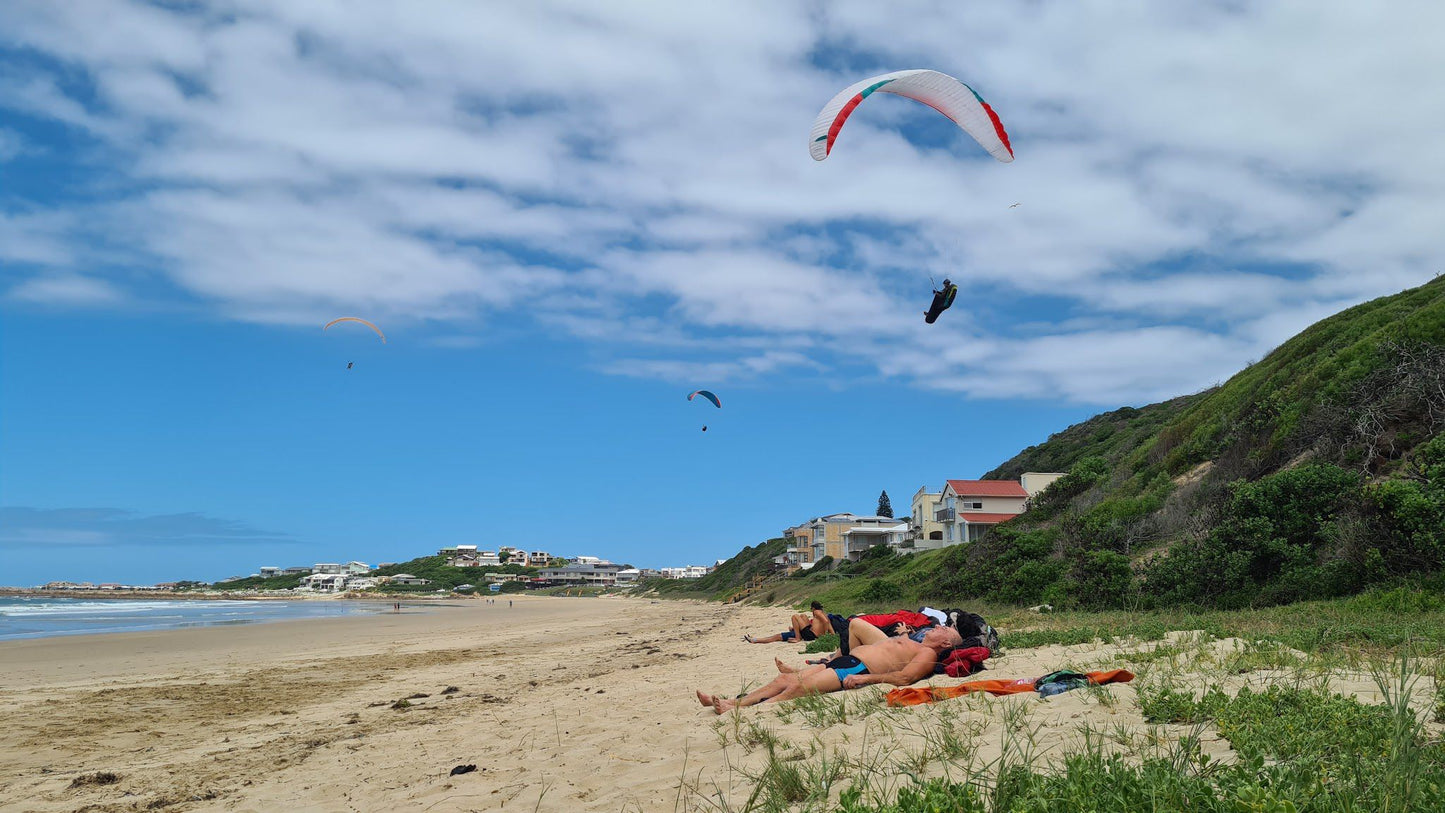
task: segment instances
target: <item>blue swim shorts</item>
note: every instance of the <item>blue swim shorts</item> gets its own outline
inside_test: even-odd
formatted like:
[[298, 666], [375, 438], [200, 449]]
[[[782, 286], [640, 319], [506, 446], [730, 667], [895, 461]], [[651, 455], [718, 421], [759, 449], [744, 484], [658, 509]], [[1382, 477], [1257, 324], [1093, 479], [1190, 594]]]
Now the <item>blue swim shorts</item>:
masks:
[[841, 684], [849, 675], [862, 674], [867, 674], [867, 667], [861, 660], [851, 655], [841, 655], [827, 662], [826, 666], [834, 671]]

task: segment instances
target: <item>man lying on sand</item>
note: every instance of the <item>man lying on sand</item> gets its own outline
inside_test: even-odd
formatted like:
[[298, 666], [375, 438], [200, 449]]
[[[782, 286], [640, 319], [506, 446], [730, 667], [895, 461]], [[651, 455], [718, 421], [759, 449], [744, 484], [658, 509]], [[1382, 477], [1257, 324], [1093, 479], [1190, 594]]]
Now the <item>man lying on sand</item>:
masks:
[[734, 700], [696, 691], [697, 697], [704, 706], [711, 706], [717, 714], [767, 701], [785, 701], [812, 694], [833, 692], [873, 684], [887, 683], [898, 686], [906, 686], [933, 674], [935, 665], [944, 652], [963, 643], [958, 631], [947, 626], [929, 629], [921, 644], [903, 636], [854, 646], [849, 654], [836, 657], [823, 664], [796, 670], [775, 659], [780, 674], [769, 684]]
[[812, 601], [810, 614], [793, 614], [790, 619], [791, 629], [771, 636], [760, 636], [744, 635], [743, 640], [749, 643], [769, 643], [801, 640], [806, 641], [813, 641], [820, 635], [832, 632], [832, 626], [822, 604], [817, 601]]

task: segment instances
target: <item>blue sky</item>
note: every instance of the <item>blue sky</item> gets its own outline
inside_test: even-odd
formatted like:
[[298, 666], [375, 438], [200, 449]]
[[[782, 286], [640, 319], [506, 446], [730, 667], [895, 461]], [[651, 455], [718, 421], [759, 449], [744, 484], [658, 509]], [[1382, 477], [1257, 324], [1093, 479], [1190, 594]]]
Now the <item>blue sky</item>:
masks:
[[[981, 474], [1025, 447], [1101, 410], [1156, 401], [1216, 384], [1312, 322], [1355, 303], [1422, 283], [1440, 270], [1445, 158], [1439, 4], [1391, 4], [921, 3], [885, 13], [866, 3], [730, 4], [699, 8], [620, 3], [329, 4], [327, 3], [7, 3], [0, 18], [0, 581], [218, 579], [269, 564], [402, 560], [450, 543], [513, 544], [653, 566], [712, 562], [822, 512], [871, 512], [883, 488], [902, 512], [917, 487]], [[827, 162], [811, 161], [805, 140], [814, 115], [834, 92], [868, 74], [931, 67], [965, 79], [1000, 112], [1018, 160], [1000, 165], [927, 107], [875, 94], [857, 111]], [[935, 326], [922, 324], [931, 278], [959, 281], [959, 302]], [[340, 314], [382, 323], [388, 344], [356, 325], [319, 329]], [[683, 398], [699, 386], [720, 393], [724, 410]]]

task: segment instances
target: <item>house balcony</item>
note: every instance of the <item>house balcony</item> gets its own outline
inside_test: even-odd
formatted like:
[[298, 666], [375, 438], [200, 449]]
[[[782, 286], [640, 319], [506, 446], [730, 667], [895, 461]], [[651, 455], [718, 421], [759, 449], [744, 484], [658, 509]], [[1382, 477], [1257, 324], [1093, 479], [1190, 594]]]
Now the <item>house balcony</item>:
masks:
[[939, 522], [950, 522], [956, 520], [956, 513], [954, 508], [944, 508], [942, 509], [938, 509], [935, 513], [935, 520]]

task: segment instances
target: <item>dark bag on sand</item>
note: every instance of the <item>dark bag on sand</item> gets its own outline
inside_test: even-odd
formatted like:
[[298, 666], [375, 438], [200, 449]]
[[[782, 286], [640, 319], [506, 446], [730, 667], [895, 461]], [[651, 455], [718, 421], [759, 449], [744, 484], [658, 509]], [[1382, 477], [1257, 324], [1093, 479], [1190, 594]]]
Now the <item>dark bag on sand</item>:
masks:
[[1000, 635], [978, 614], [958, 609], [949, 609], [944, 611], [948, 619], [948, 624], [958, 630], [963, 640], [963, 647], [983, 646], [992, 651], [999, 649]]
[[839, 636], [839, 651], [840, 655], [846, 655], [849, 651], [849, 636], [848, 631], [849, 625], [849, 621], [840, 615], [835, 613], [828, 613], [827, 616], [834, 631]]

